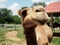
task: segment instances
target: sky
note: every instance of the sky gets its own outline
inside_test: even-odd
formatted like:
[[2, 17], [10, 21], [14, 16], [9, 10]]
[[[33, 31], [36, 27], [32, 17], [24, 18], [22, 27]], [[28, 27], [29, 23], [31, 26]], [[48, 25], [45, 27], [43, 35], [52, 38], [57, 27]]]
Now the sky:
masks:
[[51, 3], [52, 2], [60, 2], [60, 0], [0, 0], [0, 8], [6, 8], [12, 10], [13, 14], [16, 15], [17, 15], [17, 10], [22, 8], [23, 7], [27, 7], [25, 6], [30, 7], [31, 7], [33, 3], [37, 2], [35, 3], [41, 2], [45, 2], [47, 5]]

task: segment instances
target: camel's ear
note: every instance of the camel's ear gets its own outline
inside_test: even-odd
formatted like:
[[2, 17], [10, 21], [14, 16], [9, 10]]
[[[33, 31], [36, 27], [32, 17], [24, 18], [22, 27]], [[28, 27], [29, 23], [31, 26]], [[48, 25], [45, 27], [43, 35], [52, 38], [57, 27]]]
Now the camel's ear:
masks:
[[21, 10], [18, 10], [18, 15], [20, 15], [21, 17], [22, 13]]

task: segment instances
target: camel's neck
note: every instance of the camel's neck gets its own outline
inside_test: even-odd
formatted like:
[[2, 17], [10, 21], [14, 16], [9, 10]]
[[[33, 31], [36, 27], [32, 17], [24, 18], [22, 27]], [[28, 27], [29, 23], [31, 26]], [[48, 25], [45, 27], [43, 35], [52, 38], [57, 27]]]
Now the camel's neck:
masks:
[[27, 28], [26, 27], [24, 31], [25, 33], [27, 44], [28, 45], [37, 45], [36, 35], [35, 31], [35, 27], [37, 26], [32, 26], [34, 27]]

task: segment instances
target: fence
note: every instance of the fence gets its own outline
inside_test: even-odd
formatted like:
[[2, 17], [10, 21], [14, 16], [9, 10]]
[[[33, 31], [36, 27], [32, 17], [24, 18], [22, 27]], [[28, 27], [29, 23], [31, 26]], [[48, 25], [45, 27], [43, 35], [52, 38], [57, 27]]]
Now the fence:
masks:
[[[12, 30], [23, 30], [23, 28], [21, 24], [0, 24], [0, 29]], [[0, 41], [0, 45], [9, 45], [7, 44], [12, 45], [22, 45], [22, 43], [24, 44], [23, 41], [24, 43], [24, 39], [22, 42], [15, 42], [16, 41], [12, 42], [9, 40], [1, 42]], [[58, 37], [60, 37], [60, 33], [53, 33], [53, 36]], [[58, 31], [60, 31], [59, 29]]]
[[21, 24], [0, 24], [0, 28], [8, 30], [22, 30], [23, 28]]
[[[23, 43], [25, 39], [24, 40], [23, 28], [21, 24], [0, 24], [0, 45], [21, 45], [21, 43]], [[17, 33], [16, 37], [21, 38], [23, 38], [19, 41], [10, 40], [4, 37], [5, 33], [11, 31], [12, 31], [15, 30], [17, 31]], [[12, 39], [13, 39], [13, 38], [12, 37]], [[3, 40], [3, 41], [2, 42], [2, 40]]]

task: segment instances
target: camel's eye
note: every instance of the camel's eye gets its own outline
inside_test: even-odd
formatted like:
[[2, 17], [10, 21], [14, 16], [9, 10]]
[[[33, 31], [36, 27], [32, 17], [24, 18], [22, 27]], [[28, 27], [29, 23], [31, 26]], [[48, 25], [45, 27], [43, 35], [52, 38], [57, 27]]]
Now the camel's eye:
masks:
[[27, 10], [25, 10], [22, 12], [22, 16], [25, 17], [27, 14]]
[[41, 10], [36, 10], [36, 12], [41, 12]]

